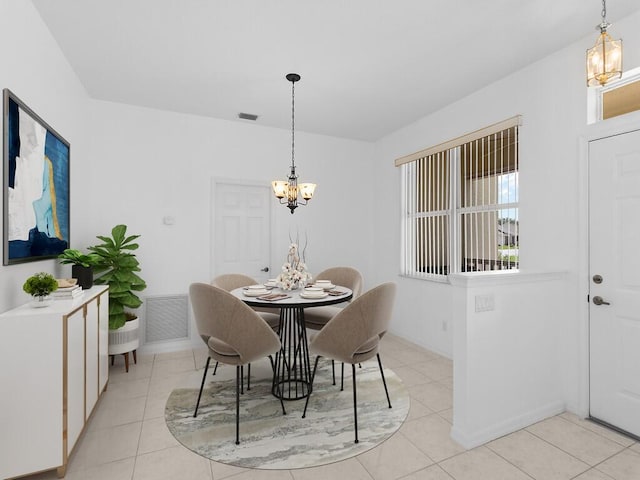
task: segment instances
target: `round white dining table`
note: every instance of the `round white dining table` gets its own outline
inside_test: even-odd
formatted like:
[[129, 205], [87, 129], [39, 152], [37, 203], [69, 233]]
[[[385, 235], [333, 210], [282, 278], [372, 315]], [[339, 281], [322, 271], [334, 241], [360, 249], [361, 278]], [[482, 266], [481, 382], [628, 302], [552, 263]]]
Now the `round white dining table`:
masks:
[[[279, 309], [280, 322], [277, 332], [281, 341], [281, 351], [276, 355], [272, 391], [274, 395], [285, 400], [297, 400], [306, 398], [311, 392], [312, 387], [307, 335], [304, 314], [304, 308], [324, 306], [336, 304], [351, 300], [353, 295], [352, 291], [346, 287], [336, 286], [330, 290], [328, 295], [320, 298], [301, 297], [302, 289], [289, 291], [284, 291], [277, 288], [270, 289], [266, 294], [259, 296], [248, 296], [249, 289], [242, 287], [231, 291], [232, 294], [250, 306], [257, 307]], [[272, 297], [279, 294], [282, 298]]]

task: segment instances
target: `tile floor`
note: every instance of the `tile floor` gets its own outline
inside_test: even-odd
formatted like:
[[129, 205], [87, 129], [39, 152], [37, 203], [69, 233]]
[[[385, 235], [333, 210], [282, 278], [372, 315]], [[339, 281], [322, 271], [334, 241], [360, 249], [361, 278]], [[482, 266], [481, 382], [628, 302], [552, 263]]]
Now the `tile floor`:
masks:
[[[384, 340], [381, 350], [383, 362], [402, 378], [411, 394], [411, 407], [408, 419], [397, 433], [375, 449], [345, 461], [317, 468], [294, 470], [248, 470], [207, 460], [179, 445], [166, 428], [163, 415], [165, 401], [173, 388], [183, 385], [186, 378], [199, 377], [206, 358], [206, 349], [200, 349], [141, 357], [138, 364], [125, 373], [122, 360], [111, 368], [109, 386], [73, 454], [66, 478], [70, 480], [170, 480], [180, 479], [197, 480], [319, 480], [343, 478], [354, 480], [452, 480], [517, 480], [521, 479], [640, 480], [640, 443], [567, 413], [546, 420], [467, 452], [451, 440], [449, 434], [452, 418], [452, 366], [449, 360], [389, 335]], [[56, 479], [54, 471], [26, 477], [30, 480]]]

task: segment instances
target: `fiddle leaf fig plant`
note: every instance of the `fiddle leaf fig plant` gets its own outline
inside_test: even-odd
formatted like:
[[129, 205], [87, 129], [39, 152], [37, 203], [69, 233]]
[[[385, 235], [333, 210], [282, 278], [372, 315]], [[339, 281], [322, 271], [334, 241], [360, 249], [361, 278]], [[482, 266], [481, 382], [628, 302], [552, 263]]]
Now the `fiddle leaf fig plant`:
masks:
[[103, 243], [87, 248], [98, 257], [93, 269], [98, 276], [93, 283], [109, 285], [109, 329], [116, 329], [125, 325], [128, 313], [125, 309], [136, 309], [143, 303], [136, 293], [146, 289], [146, 283], [136, 272], [141, 271], [138, 260], [133, 252], [139, 248], [138, 243], [134, 242], [141, 235], [134, 235], [126, 236], [127, 225], [115, 225], [111, 232], [111, 237], [105, 236], [96, 236]]

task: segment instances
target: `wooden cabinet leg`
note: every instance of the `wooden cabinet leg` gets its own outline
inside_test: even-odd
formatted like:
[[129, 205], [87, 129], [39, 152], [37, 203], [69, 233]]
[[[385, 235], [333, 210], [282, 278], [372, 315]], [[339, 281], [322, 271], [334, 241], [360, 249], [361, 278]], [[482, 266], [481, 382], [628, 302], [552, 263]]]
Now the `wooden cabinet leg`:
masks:
[[129, 356], [128, 352], [123, 354], [125, 358], [125, 363], [126, 371], [128, 374], [129, 368]]
[[133, 353], [134, 364], [137, 364], [137, 352], [134, 348]]
[[66, 464], [61, 466], [56, 469], [57, 477], [60, 478], [64, 478], [66, 474], [66, 468], [67, 468]]

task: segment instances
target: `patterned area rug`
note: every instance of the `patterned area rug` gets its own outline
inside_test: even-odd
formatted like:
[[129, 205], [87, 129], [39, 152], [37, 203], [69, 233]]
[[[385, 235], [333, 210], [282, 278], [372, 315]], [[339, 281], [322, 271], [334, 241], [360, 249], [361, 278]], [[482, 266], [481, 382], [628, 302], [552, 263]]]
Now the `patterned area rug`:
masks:
[[[252, 370], [251, 391], [246, 390], [240, 399], [240, 445], [235, 445], [235, 367], [220, 367], [227, 370], [227, 377], [208, 375], [197, 418], [192, 418], [199, 387], [175, 389], [168, 399], [165, 410], [165, 418], [169, 430], [182, 445], [211, 460], [242, 467], [266, 469], [293, 469], [317, 466], [340, 461], [367, 451], [384, 441], [396, 432], [405, 420], [409, 410], [409, 395], [398, 376], [388, 368], [384, 369], [392, 406], [389, 410], [377, 362], [367, 362], [357, 369], [357, 380], [359, 443], [354, 444], [352, 377], [345, 377], [344, 390], [340, 391], [340, 366], [336, 364], [337, 385], [332, 385], [330, 362], [321, 359], [306, 417], [301, 418], [305, 400], [285, 401], [287, 415], [283, 416], [279, 400], [271, 394], [271, 381], [268, 370], [263, 368], [259, 373]], [[345, 365], [345, 374], [351, 370], [350, 365]]]

